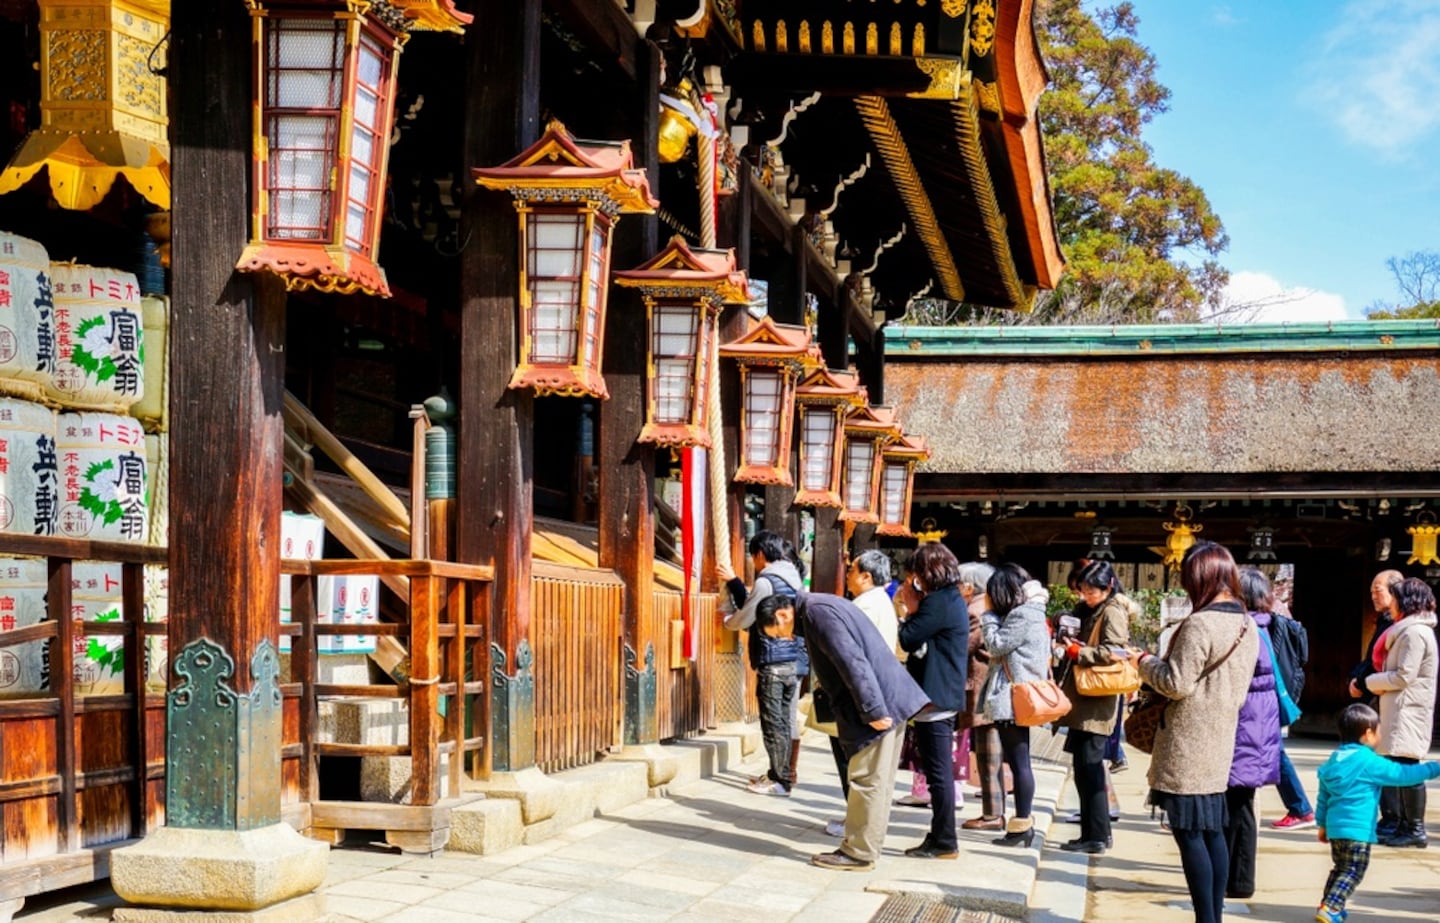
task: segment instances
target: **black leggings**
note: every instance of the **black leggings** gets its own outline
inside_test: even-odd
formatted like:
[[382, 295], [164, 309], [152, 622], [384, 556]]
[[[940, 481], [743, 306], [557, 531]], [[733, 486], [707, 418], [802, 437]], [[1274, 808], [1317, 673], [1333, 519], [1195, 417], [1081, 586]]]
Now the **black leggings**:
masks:
[[1219, 923], [1223, 909], [1227, 879], [1229, 874], [1229, 857], [1224, 830], [1173, 830], [1172, 834], [1180, 853], [1183, 870], [1195, 913], [1195, 923]]
[[996, 725], [1000, 740], [1004, 762], [1010, 766], [1012, 776], [1016, 818], [1027, 818], [1031, 816], [1035, 786], [1035, 782], [1030, 759], [1030, 728], [1010, 722], [1000, 722]]

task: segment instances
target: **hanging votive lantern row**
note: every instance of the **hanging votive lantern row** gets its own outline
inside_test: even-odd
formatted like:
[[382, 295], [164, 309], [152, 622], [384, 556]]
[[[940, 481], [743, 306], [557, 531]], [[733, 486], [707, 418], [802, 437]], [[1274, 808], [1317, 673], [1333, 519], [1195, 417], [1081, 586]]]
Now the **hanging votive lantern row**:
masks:
[[922, 436], [902, 436], [881, 449], [881, 470], [878, 507], [879, 523], [876, 529], [876, 535], [908, 537], [912, 535], [909, 526], [915, 467], [930, 456]]
[[399, 56], [411, 29], [440, 29], [457, 32], [473, 18], [443, 0], [396, 0], [361, 4], [342, 0], [250, 2], [257, 78], [252, 239], [236, 266], [243, 271], [271, 271], [285, 280], [288, 289], [390, 296], [389, 285], [377, 259]]
[[483, 187], [510, 192], [518, 216], [521, 276], [519, 295], [520, 328], [519, 359], [508, 387], [532, 390], [538, 395], [609, 397], [601, 374], [612, 230], [621, 213], [652, 213], [659, 202], [652, 197], [645, 171], [634, 167], [629, 142], [581, 141], [571, 136], [560, 122], [552, 120], [542, 138], [519, 155], [499, 167], [474, 169], [475, 182]]
[[777, 324], [768, 317], [750, 331], [733, 341], [719, 347], [720, 356], [735, 359], [739, 366], [741, 390], [740, 438], [740, 458], [734, 481], [744, 483], [791, 486], [793, 482], [790, 467], [796, 384], [808, 365], [818, 361], [814, 356], [808, 329], [798, 326]]
[[852, 409], [865, 404], [864, 390], [858, 386], [856, 376], [851, 373], [818, 368], [803, 379], [797, 387], [796, 396], [799, 439], [799, 484], [793, 505], [815, 507], [840, 508], [844, 505], [841, 494], [842, 452], [845, 419]]
[[677, 235], [663, 251], [636, 269], [614, 273], [616, 285], [639, 289], [646, 306], [650, 337], [646, 416], [638, 441], [674, 448], [709, 447], [706, 393], [715, 370], [717, 317], [723, 304], [748, 302], [746, 273], [736, 269], [733, 251], [693, 249]]
[[847, 417], [844, 426], [845, 439], [842, 484], [843, 505], [839, 520], [863, 523], [876, 523], [880, 521], [876, 501], [881, 471], [881, 450], [885, 445], [901, 436], [899, 428], [894, 421], [894, 410], [884, 407], [865, 406], [854, 409]]

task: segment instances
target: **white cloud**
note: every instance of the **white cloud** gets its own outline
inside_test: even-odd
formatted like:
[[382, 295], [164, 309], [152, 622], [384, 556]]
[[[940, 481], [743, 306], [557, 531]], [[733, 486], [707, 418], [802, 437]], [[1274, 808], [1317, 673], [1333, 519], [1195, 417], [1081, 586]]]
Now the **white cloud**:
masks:
[[1227, 5], [1212, 7], [1211, 13], [1213, 22], [1217, 25], [1223, 27], [1229, 27], [1237, 25], [1244, 21], [1236, 16], [1231, 7]]
[[1223, 299], [1227, 307], [1218, 319], [1225, 323], [1292, 323], [1338, 321], [1357, 319], [1358, 315], [1349, 313], [1342, 295], [1294, 286], [1287, 286], [1268, 274], [1251, 271], [1233, 272]]
[[1440, 108], [1433, 103], [1440, 95], [1440, 0], [1352, 0], [1340, 13], [1313, 65], [1312, 102], [1333, 117], [1350, 141], [1398, 157], [1440, 128]]

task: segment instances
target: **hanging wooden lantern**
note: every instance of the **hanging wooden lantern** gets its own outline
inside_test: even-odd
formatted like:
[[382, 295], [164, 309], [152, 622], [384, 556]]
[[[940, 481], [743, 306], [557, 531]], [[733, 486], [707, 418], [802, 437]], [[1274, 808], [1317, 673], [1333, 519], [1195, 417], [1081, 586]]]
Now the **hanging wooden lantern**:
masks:
[[29, 135], [0, 177], [0, 195], [20, 187], [42, 168], [46, 168], [53, 198], [64, 209], [87, 210], [101, 203], [119, 177], [157, 207], [169, 209], [171, 192], [163, 44], [168, 28], [170, 0], [39, 0], [40, 21], [41, 127]]
[[846, 418], [844, 425], [844, 444], [842, 486], [843, 505], [839, 520], [860, 523], [878, 523], [877, 496], [881, 471], [881, 452], [884, 446], [901, 437], [900, 430], [894, 419], [894, 411], [890, 408], [866, 405], [854, 409]]
[[902, 436], [881, 449], [878, 513], [879, 523], [876, 529], [876, 535], [908, 537], [912, 535], [909, 526], [915, 467], [930, 456], [922, 436]]
[[646, 421], [637, 440], [671, 448], [709, 447], [705, 395], [714, 369], [716, 353], [716, 320], [722, 304], [748, 301], [748, 287], [745, 273], [736, 269], [733, 251], [693, 249], [677, 235], [663, 251], [636, 269], [614, 273], [616, 284], [639, 289], [646, 306], [650, 337]]
[[769, 317], [733, 342], [719, 346], [720, 356], [735, 359], [739, 365], [741, 388], [740, 455], [734, 478], [735, 482], [789, 486], [793, 484], [790, 466], [796, 383], [808, 363], [814, 362], [809, 332], [805, 327], [778, 324]]
[[799, 441], [799, 485], [794, 501], [795, 506], [843, 508], [841, 485], [845, 420], [852, 409], [865, 404], [865, 394], [853, 373], [817, 368], [798, 384], [796, 395]]
[[252, 14], [257, 86], [251, 242], [236, 265], [241, 271], [269, 271], [283, 278], [288, 289], [390, 296], [384, 270], [376, 263], [394, 105], [398, 57], [411, 29], [432, 29], [459, 32], [473, 17], [455, 10], [450, 0], [393, 0], [375, 3], [346, 0], [247, 0]]
[[629, 142], [580, 141], [572, 137], [561, 123], [553, 120], [537, 143], [499, 167], [473, 169], [476, 183], [484, 187], [510, 192], [518, 215], [521, 265], [519, 361], [508, 387], [533, 390], [537, 395], [609, 397], [601, 373], [612, 227], [621, 213], [652, 213], [659, 202], [652, 197], [644, 169], [634, 169]]

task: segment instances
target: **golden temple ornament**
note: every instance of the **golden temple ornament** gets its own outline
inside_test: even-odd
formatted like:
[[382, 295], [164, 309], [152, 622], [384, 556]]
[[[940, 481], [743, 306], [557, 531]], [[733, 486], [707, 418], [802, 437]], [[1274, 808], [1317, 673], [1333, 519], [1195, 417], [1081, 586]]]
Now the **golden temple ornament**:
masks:
[[1163, 528], [1170, 534], [1163, 550], [1163, 563], [1172, 571], [1179, 571], [1186, 551], [1195, 544], [1194, 534], [1203, 531], [1204, 525], [1190, 523], [1194, 513], [1188, 505], [1181, 503], [1175, 507], [1174, 516], [1177, 522], [1163, 522]]
[[1440, 554], [1437, 554], [1437, 539], [1440, 539], [1440, 525], [1436, 525], [1436, 515], [1429, 510], [1424, 510], [1417, 519], [1417, 524], [1409, 527], [1405, 530], [1413, 539], [1412, 551], [1406, 565], [1419, 564], [1426, 566], [1440, 564]]
[[940, 543], [948, 534], [948, 530], [939, 529], [934, 517], [927, 517], [922, 521], [920, 529], [914, 532], [914, 536], [920, 544], [933, 543]]

